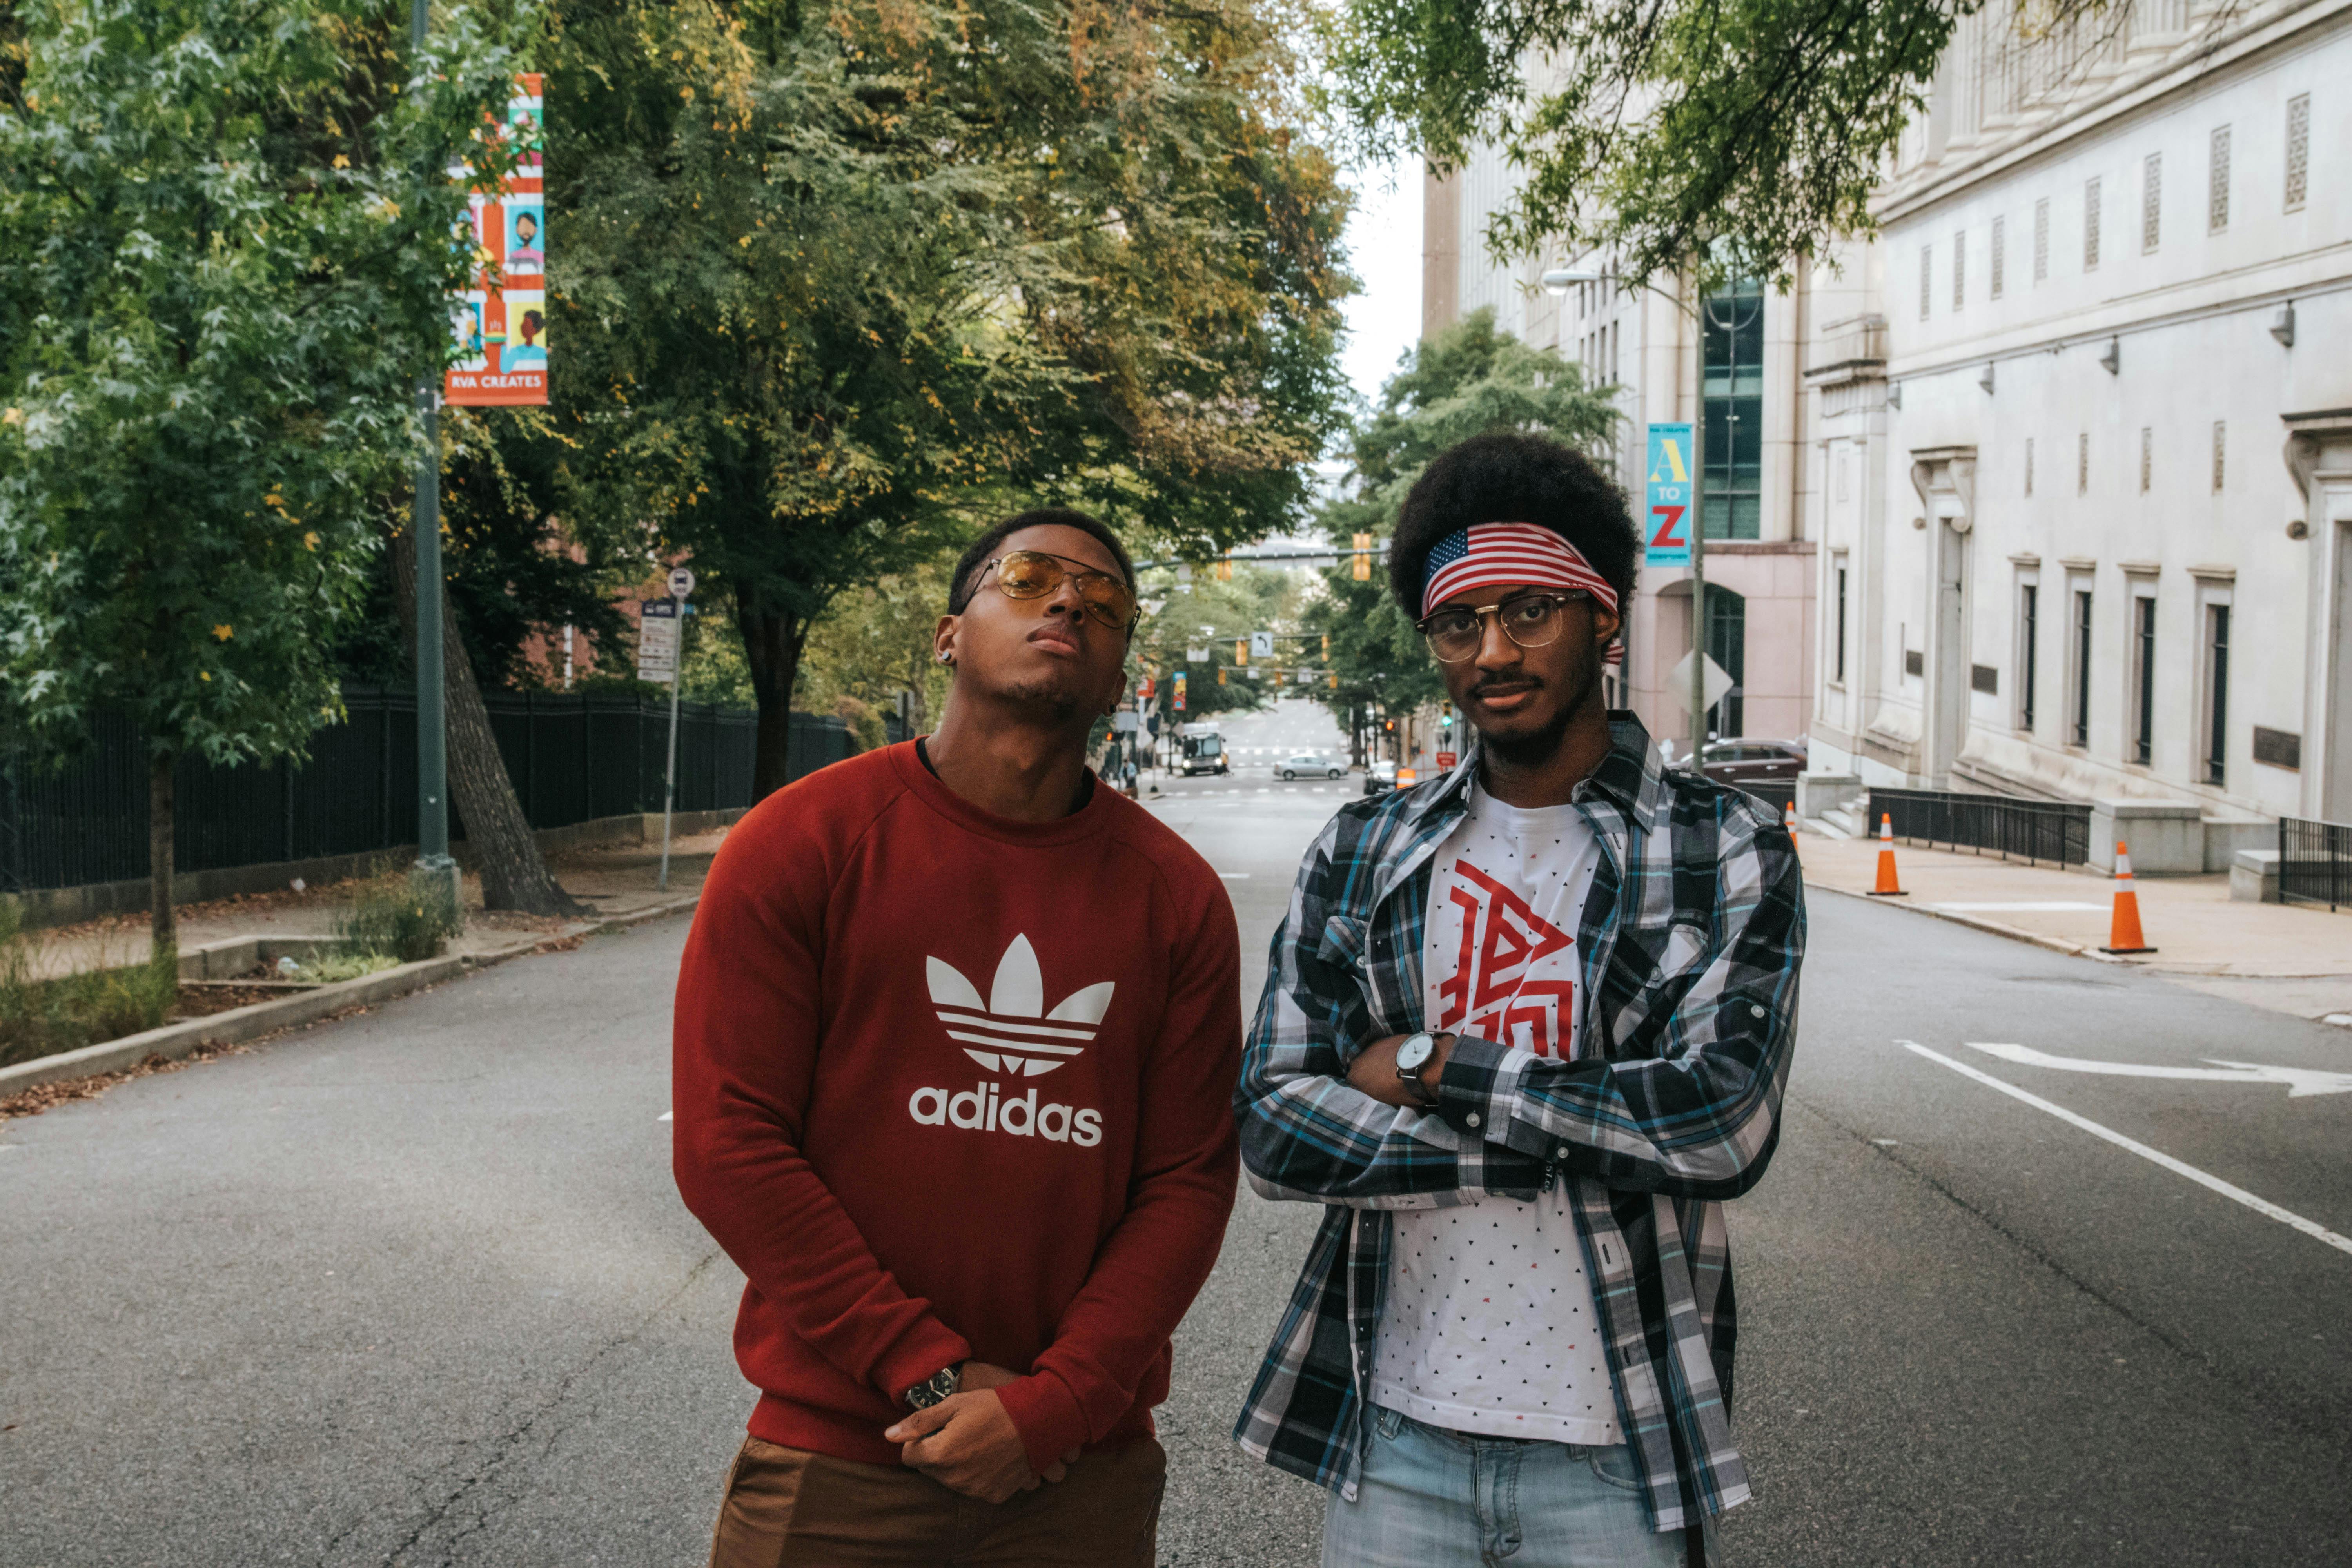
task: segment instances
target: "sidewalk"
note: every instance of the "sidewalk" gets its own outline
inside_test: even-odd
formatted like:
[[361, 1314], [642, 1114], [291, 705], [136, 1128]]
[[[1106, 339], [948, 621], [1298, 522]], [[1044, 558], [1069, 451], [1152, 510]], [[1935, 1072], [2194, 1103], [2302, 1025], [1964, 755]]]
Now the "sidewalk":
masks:
[[[2121, 960], [2096, 951], [2109, 940], [2114, 882], [2100, 874], [1922, 847], [1896, 840], [1895, 849], [1905, 898], [1876, 900], [2064, 952], [2147, 969], [2203, 992], [2317, 1020], [2337, 1015], [2352, 1022], [2352, 919], [2323, 909], [2231, 901], [2227, 874], [2135, 879], [2145, 938], [2158, 952]], [[1874, 887], [1879, 844], [1875, 839], [1832, 839], [1809, 829], [1797, 837], [1809, 886], [1863, 895]]]
[[[467, 914], [466, 930], [448, 945], [448, 955], [464, 958], [509, 948], [520, 938], [534, 934], [558, 941], [587, 931], [601, 922], [697, 896], [726, 828], [673, 840], [667, 889], [656, 888], [661, 846], [626, 842], [583, 847], [550, 856], [549, 863], [562, 887], [596, 912], [586, 918], [552, 918], [484, 910], [478, 877], [462, 879]], [[182, 952], [223, 940], [248, 936], [330, 936], [347, 902], [352, 884], [342, 883], [183, 905], [177, 914]], [[144, 916], [119, 916], [31, 934], [42, 973], [136, 963], [148, 952], [148, 924]]]

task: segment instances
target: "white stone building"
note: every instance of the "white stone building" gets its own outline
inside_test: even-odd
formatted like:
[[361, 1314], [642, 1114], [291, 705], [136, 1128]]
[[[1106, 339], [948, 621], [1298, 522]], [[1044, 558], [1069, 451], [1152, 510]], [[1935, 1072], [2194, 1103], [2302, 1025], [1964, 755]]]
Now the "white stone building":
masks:
[[1810, 701], [1813, 769], [1881, 784], [1970, 788], [2062, 798], [2170, 802], [2203, 822], [2209, 867], [2279, 814], [2352, 821], [2352, 0], [2277, 0], [2229, 8], [2140, 0], [2095, 23], [2105, 32], [2018, 42], [1990, 13], [1965, 22], [1879, 202], [1884, 232], [1813, 278], [1802, 374], [1813, 392], [1794, 531], [1815, 540], [1820, 640]]

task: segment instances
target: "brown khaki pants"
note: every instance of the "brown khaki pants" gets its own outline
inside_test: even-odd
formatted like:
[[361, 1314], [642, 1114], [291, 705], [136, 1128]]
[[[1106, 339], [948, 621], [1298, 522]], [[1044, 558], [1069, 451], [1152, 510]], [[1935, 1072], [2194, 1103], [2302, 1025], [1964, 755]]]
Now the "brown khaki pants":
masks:
[[1155, 1440], [1147, 1436], [1084, 1454], [1064, 1479], [993, 1505], [960, 1495], [913, 1469], [844, 1460], [749, 1437], [732, 1465], [714, 1536], [709, 1568], [1022, 1568], [1034, 1564], [1072, 1568], [1153, 1568], [1166, 1455]]

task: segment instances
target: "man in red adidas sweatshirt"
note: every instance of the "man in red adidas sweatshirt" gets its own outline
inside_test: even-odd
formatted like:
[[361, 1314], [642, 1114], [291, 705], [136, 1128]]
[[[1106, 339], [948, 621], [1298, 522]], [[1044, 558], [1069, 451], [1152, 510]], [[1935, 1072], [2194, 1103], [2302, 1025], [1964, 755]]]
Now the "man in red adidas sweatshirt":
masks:
[[734, 1335], [739, 1365], [761, 1393], [729, 1480], [713, 1545], [712, 1567], [1152, 1563], [1164, 1464], [1149, 1414], [1169, 1390], [1171, 1333], [1214, 1263], [1235, 1190], [1237, 1147], [1229, 1105], [1240, 1051], [1237, 932], [1223, 884], [1183, 841], [1086, 769], [1087, 732], [1118, 701], [1137, 606], [1132, 566], [1113, 534], [1091, 516], [1059, 510], [1021, 514], [982, 534], [959, 564], [935, 645], [955, 684], [937, 733], [828, 767], [761, 802], [729, 836], [705, 887], [679, 975], [674, 1047], [675, 1172], [684, 1200], [749, 1278]]

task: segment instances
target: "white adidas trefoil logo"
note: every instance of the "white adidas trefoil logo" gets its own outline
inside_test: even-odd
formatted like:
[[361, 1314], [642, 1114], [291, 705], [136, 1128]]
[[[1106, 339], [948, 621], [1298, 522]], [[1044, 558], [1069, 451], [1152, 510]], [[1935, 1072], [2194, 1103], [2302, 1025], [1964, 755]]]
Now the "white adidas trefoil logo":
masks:
[[1083, 986], [1046, 1011], [1042, 976], [1035, 952], [1025, 934], [1016, 934], [1000, 959], [986, 1002], [968, 978], [951, 964], [933, 955], [925, 959], [929, 994], [950, 1038], [961, 1043], [965, 1054], [986, 1069], [1013, 1076], [1043, 1076], [1079, 1055], [1094, 1038], [1113, 998], [1115, 981]]

